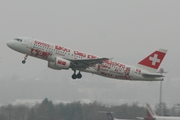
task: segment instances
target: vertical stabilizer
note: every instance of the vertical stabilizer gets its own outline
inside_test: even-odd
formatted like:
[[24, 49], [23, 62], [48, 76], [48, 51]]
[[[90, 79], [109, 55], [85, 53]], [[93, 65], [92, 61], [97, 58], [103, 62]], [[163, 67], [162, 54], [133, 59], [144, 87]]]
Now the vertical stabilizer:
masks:
[[104, 111], [97, 111], [100, 113], [105, 113], [107, 116], [108, 120], [115, 120], [112, 114], [114, 112]]
[[108, 118], [108, 120], [114, 120], [114, 118], [112, 114], [112, 112], [107, 112], [106, 114]]
[[151, 119], [156, 117], [154, 116], [158, 116], [156, 114], [152, 109], [149, 104], [146, 104], [147, 116], [147, 118], [151, 118]]
[[155, 51], [145, 58], [138, 63], [137, 66], [138, 67], [142, 68], [150, 72], [151, 72], [155, 73], [159, 67], [165, 56], [167, 52], [167, 50], [165, 49], [159, 49]]

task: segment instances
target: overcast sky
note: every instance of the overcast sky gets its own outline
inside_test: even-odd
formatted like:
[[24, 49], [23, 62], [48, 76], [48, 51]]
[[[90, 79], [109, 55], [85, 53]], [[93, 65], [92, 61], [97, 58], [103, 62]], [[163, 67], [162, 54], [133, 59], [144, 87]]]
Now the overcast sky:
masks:
[[57, 71], [47, 68], [47, 62], [35, 58], [29, 57], [25, 66], [21, 62], [24, 56], [25, 55], [15, 52], [6, 46], [7, 41], [16, 37], [24, 36], [38, 38], [38, 39], [57, 44], [89, 53], [104, 57], [114, 57], [114, 60], [124, 63], [131, 64], [135, 64], [155, 50], [161, 48], [168, 49], [168, 52], [164, 60], [161, 65], [165, 70], [169, 71], [163, 84], [163, 101], [172, 104], [180, 102], [180, 95], [176, 92], [180, 90], [180, 76], [179, 72], [180, 64], [180, 54], [179, 50], [180, 44], [180, 18], [179, 14], [180, 10], [180, 0], [148, 0], [144, 1], [140, 0], [89, 0], [90, 1], [84, 0], [54, 0], [50, 1], [46, 0], [33, 0], [29, 1], [19, 0], [14, 1], [0, 0], [0, 49], [0, 66], [0, 81], [2, 81], [0, 94], [0, 103], [14, 102], [17, 99], [43, 99], [46, 97], [52, 100], [56, 100], [71, 101], [85, 99], [102, 101], [117, 102], [115, 103], [137, 101], [143, 104], [147, 102], [154, 104], [159, 102], [159, 82], [140, 82], [116, 80], [86, 73], [82, 73], [84, 78], [75, 81], [71, 79], [72, 70], [66, 71]]

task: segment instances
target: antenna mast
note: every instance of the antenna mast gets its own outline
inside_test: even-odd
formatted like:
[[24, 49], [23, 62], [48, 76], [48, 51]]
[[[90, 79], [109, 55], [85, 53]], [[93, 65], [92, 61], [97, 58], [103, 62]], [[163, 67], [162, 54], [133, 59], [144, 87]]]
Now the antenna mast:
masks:
[[[162, 110], [162, 81], [160, 81], [160, 95], [159, 104], [160, 112], [160, 116], [164, 116], [164, 114]], [[168, 73], [166, 72], [165, 72], [163, 68], [160, 68], [158, 72], [156, 73], [160, 73], [162, 75], [164, 73]]]

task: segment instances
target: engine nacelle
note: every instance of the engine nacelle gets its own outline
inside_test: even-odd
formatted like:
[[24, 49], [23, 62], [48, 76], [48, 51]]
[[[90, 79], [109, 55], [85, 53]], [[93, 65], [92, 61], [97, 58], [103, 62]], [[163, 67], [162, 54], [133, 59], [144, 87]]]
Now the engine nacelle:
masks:
[[69, 69], [70, 65], [70, 61], [67, 60], [59, 57], [56, 57], [54, 62], [48, 62], [48, 67], [54, 69], [58, 70], [65, 69]]
[[59, 70], [61, 70], [61, 68], [59, 68], [55, 66], [54, 67], [54, 62], [48, 62], [48, 67], [52, 69]]

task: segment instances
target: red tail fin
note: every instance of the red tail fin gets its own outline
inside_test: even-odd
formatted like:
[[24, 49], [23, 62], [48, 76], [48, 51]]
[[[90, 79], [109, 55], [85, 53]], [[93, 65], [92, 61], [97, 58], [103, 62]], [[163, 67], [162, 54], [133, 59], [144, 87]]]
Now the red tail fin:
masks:
[[152, 109], [149, 104], [146, 104], [146, 108], [147, 114], [146, 118], [148, 119], [152, 119], [156, 117], [157, 115], [156, 114]]
[[159, 67], [165, 56], [167, 52], [167, 50], [165, 49], [158, 49], [160, 50], [156, 50], [156, 51], [152, 53], [137, 64], [139, 65], [137, 66], [145, 68], [146, 69], [151, 72], [156, 72], [156, 71]]

